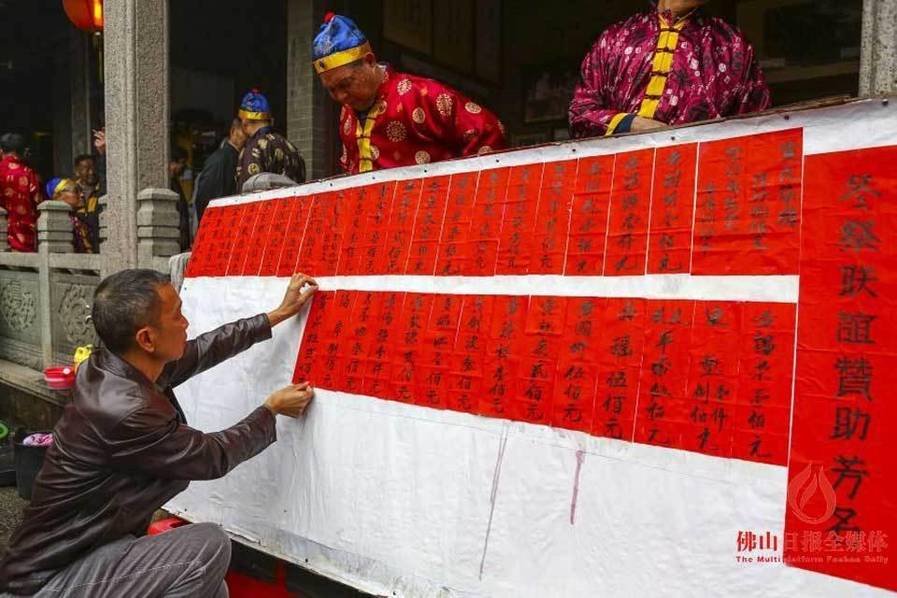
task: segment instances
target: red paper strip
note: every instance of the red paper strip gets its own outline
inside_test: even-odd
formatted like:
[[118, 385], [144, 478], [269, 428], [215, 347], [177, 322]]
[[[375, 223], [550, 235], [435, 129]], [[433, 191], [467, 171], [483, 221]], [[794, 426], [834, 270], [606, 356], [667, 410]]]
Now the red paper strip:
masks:
[[690, 361], [689, 355], [695, 305], [695, 301], [649, 301], [645, 330], [644, 354], [641, 372], [635, 440], [642, 443], [679, 449], [683, 448], [682, 432], [689, 424], [688, 378]]
[[578, 167], [577, 180], [574, 194], [567, 246], [565, 274], [575, 276], [592, 276], [604, 274], [604, 256], [607, 239], [607, 227], [614, 166], [614, 155], [582, 159]]
[[361, 257], [359, 273], [365, 275], [386, 274], [386, 250], [385, 241], [388, 233], [387, 229], [391, 214], [396, 185], [395, 181], [367, 187], [363, 195], [366, 201], [365, 214], [365, 219], [361, 244]]
[[897, 511], [894, 507], [897, 485], [891, 473], [897, 465], [897, 454], [890, 445], [897, 420], [897, 405], [890, 396], [897, 380], [897, 338], [891, 327], [897, 290], [894, 258], [897, 242], [893, 232], [897, 223], [897, 177], [892, 166], [897, 158], [897, 148], [889, 147], [807, 157], [802, 221], [807, 232], [802, 238], [797, 362], [785, 534], [796, 541], [786, 544], [784, 558], [792, 565], [897, 591], [897, 570], [886, 563], [895, 557], [887, 544], [897, 535]]
[[435, 271], [437, 255], [448, 198], [450, 176], [427, 178], [424, 184], [412, 241], [406, 273], [414, 275], [433, 275]]
[[648, 235], [648, 216], [651, 199], [653, 167], [655, 150], [647, 149], [621, 154], [616, 157], [611, 204], [609, 231], [607, 244], [605, 276], [636, 275], [643, 275], [646, 271], [647, 239]]
[[686, 273], [690, 271], [691, 251], [697, 153], [697, 143], [657, 149], [652, 198], [648, 261], [648, 273], [666, 274], [671, 273]]
[[252, 202], [241, 206], [239, 221], [235, 234], [235, 240], [228, 263], [226, 273], [229, 276], [238, 276], [242, 274], [242, 270], [248, 256], [252, 250], [252, 238], [255, 225], [261, 206], [261, 202]]
[[414, 226], [424, 182], [422, 179], [398, 181], [388, 231], [388, 237], [386, 241], [386, 266], [385, 273], [390, 274], [405, 274], [410, 252], [410, 245], [414, 235]]
[[472, 223], [468, 235], [468, 247], [470, 258], [466, 268], [461, 274], [475, 276], [491, 276], [495, 274], [499, 242], [510, 169], [502, 168], [484, 171], [480, 175], [474, 202]]
[[468, 271], [471, 258], [471, 252], [469, 246], [469, 233], [472, 223], [473, 208], [479, 172], [452, 175], [450, 185], [448, 204], [438, 250], [438, 257], [436, 267], [436, 275], [458, 275], [464, 271]]
[[802, 181], [802, 129], [704, 143], [700, 145], [693, 274], [796, 274], [798, 263], [801, 185]]
[[542, 163], [515, 167], [510, 170], [507, 192], [504, 199], [504, 215], [500, 235], [496, 269], [496, 274], [511, 275], [521, 275], [529, 272], [532, 249], [532, 237], [536, 221], [539, 193], [543, 168]]
[[[565, 428], [602, 436], [729, 457], [783, 465], [790, 411], [787, 396], [794, 330], [794, 306], [771, 304], [587, 298], [405, 294], [393, 292], [343, 291], [325, 295], [326, 311], [313, 307], [301, 353], [310, 344], [312, 356], [300, 356], [296, 368], [319, 387], [438, 408]], [[765, 362], [762, 381], [753, 380], [759, 364]], [[759, 387], [766, 398], [758, 403], [754, 398]]]
[[277, 203], [273, 201], [259, 202], [257, 218], [250, 238], [248, 244], [248, 252], [242, 268], [242, 276], [258, 276], [260, 272], [265, 250], [265, 246], [269, 239], [269, 231], [272, 224]]
[[277, 268], [277, 277], [291, 276], [295, 271], [310, 274], [314, 272], [313, 265], [302, 261], [300, 255], [306, 241], [306, 232], [312, 205], [314, 201], [314, 196], [305, 196], [288, 200], [288, 222], [284, 241]]
[[532, 256], [529, 267], [530, 274], [563, 274], [566, 259], [567, 239], [570, 222], [570, 213], [576, 181], [578, 161], [570, 161], [547, 163], [543, 167], [540, 195], [532, 241]]
[[264, 250], [259, 272], [259, 276], [276, 276], [280, 258], [285, 242], [290, 220], [291, 198], [273, 200], [274, 210], [271, 216], [270, 226], [267, 233], [267, 238], [264, 244]]
[[368, 197], [363, 195], [364, 188], [352, 188], [338, 192], [337, 197], [340, 208], [338, 209], [340, 220], [336, 225], [341, 232], [341, 243], [337, 268], [337, 275], [354, 275], [361, 274], [363, 227], [365, 223], [366, 210], [371, 203]]

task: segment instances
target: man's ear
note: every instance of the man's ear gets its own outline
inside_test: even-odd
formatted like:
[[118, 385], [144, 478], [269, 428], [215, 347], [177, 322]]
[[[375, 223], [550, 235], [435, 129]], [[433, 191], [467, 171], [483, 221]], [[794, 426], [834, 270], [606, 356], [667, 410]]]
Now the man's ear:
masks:
[[136, 332], [135, 337], [137, 346], [147, 353], [153, 353], [155, 348], [154, 338], [152, 332], [149, 327], [143, 327]]
[[374, 66], [377, 64], [377, 60], [375, 54], [372, 52], [368, 52], [364, 57], [364, 61], [366, 65], [370, 66]]

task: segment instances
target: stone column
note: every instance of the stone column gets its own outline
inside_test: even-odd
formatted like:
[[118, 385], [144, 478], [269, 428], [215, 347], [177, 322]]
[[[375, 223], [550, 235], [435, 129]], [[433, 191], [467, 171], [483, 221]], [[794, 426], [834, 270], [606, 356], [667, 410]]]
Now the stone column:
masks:
[[859, 92], [861, 96], [892, 94], [897, 93], [897, 0], [864, 0], [862, 40], [862, 49]]
[[72, 158], [80, 154], [92, 152], [90, 85], [91, 74], [97, 67], [91, 63], [90, 47], [92, 42], [90, 35], [71, 27], [69, 48], [70, 64], [69, 82], [71, 90], [71, 134]]
[[318, 179], [333, 173], [332, 159], [334, 148], [334, 139], [337, 114], [332, 101], [318, 82], [311, 63], [311, 45], [325, 14], [324, 2], [320, 0], [287, 0], [287, 41], [288, 49], [287, 72], [287, 136], [297, 147], [305, 160], [309, 179]]
[[138, 240], [138, 262], [141, 268], [155, 268], [156, 258], [167, 258], [180, 252], [180, 231], [179, 227], [180, 221], [179, 214], [177, 210], [178, 195], [174, 192], [167, 189], [145, 189], [139, 193], [138, 198], [137, 230]]
[[107, 152], [107, 173], [109, 201], [107, 207], [108, 238], [104, 246], [103, 274], [107, 275], [124, 268], [135, 267], [138, 261], [137, 200], [138, 191], [147, 188], [164, 188], [168, 186], [169, 125], [169, 51], [168, 2], [157, 0], [107, 0], [105, 4], [105, 97]]
[[53, 253], [74, 253], [74, 247], [73, 227], [70, 217], [71, 208], [63, 201], [42, 201], [38, 206], [39, 216], [37, 225], [38, 241], [38, 250], [40, 254]]

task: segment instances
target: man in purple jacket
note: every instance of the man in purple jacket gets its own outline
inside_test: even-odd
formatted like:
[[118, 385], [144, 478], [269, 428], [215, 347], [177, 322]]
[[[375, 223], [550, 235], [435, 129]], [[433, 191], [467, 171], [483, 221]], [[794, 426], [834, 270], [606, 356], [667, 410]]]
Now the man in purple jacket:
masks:
[[704, 120], [762, 111], [770, 106], [770, 93], [752, 47], [737, 28], [720, 19], [704, 15], [701, 8], [708, 0], [658, 0], [651, 9], [611, 26], [600, 36], [582, 63], [581, 78], [569, 110], [570, 129], [574, 137], [589, 137], [650, 130]]

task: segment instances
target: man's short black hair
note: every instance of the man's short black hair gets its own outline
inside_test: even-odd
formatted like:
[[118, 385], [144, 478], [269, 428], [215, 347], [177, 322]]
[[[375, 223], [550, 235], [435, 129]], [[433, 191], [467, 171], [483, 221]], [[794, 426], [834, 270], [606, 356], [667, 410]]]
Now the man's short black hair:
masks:
[[92, 309], [92, 320], [97, 333], [105, 347], [117, 355], [126, 351], [132, 346], [136, 331], [145, 326], [157, 321], [161, 307], [158, 286], [171, 283], [169, 277], [157, 271], [148, 269], [130, 269], [113, 274], [102, 281], [95, 291]]
[[76, 156], [74, 160], [73, 164], [76, 168], [83, 162], [89, 160], [93, 161], [94, 159], [91, 154], [81, 154]]
[[20, 155], [24, 153], [26, 142], [23, 135], [15, 133], [6, 133], [0, 137], [0, 149], [4, 152], [14, 152]]

